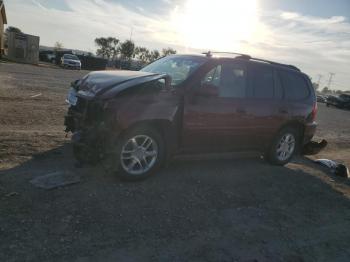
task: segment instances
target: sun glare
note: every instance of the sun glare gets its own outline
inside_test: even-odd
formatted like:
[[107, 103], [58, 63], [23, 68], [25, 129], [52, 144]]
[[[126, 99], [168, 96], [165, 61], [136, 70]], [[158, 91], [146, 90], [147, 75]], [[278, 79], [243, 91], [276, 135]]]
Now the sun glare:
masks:
[[241, 41], [249, 41], [252, 37], [257, 26], [257, 0], [246, 0], [242, 1], [236, 0], [217, 0], [213, 1], [197, 0], [188, 0], [185, 5], [183, 10], [176, 10], [173, 17], [173, 22], [181, 40], [187, 47], [204, 49], [219, 50], [236, 50], [240, 48]]

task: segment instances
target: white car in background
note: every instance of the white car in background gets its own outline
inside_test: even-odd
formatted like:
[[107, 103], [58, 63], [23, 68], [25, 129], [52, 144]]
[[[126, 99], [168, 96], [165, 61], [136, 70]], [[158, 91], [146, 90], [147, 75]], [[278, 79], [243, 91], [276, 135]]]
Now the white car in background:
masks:
[[81, 62], [77, 56], [76, 55], [68, 54], [64, 54], [61, 58], [61, 67], [65, 68], [69, 68], [81, 70]]

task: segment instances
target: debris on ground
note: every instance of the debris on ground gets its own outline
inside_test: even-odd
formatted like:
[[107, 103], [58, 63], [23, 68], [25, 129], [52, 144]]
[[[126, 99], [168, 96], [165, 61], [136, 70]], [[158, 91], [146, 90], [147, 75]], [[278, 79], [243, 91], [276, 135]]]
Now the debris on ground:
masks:
[[317, 154], [327, 146], [328, 143], [324, 138], [321, 142], [311, 141], [304, 146], [302, 152], [303, 155], [315, 155]]
[[58, 172], [49, 173], [49, 174], [37, 177], [31, 180], [30, 183], [37, 187], [45, 189], [52, 189], [72, 184], [75, 184], [80, 182], [80, 176], [72, 172], [68, 171], [56, 171]]
[[19, 195], [18, 192], [11, 192], [5, 195], [6, 197], [10, 197], [14, 196]]
[[332, 160], [326, 159], [318, 159], [313, 161], [316, 162], [314, 163], [320, 164], [330, 169], [332, 173], [338, 176], [348, 178], [350, 177], [349, 171], [347, 167], [344, 164], [338, 163]]
[[40, 93], [36, 94], [29, 97], [32, 98], [38, 97], [42, 95], [42, 93]]

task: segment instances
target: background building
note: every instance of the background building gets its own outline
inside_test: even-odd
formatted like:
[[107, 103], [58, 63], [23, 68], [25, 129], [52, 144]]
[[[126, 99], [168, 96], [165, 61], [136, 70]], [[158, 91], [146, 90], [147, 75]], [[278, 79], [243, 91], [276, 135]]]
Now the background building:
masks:
[[0, 58], [4, 53], [4, 25], [7, 24], [7, 19], [6, 15], [5, 8], [4, 4], [2, 0], [0, 0]]
[[39, 46], [40, 38], [37, 36], [30, 35], [22, 33], [14, 32], [7, 32], [7, 36], [6, 41], [7, 43], [6, 58], [10, 60], [23, 63], [38, 64], [39, 60]]

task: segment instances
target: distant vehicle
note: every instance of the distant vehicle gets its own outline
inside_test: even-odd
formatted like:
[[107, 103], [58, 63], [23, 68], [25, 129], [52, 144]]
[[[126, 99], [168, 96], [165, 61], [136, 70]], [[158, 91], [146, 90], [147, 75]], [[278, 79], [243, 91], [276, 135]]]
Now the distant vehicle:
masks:
[[65, 68], [69, 68], [81, 70], [81, 61], [79, 59], [76, 55], [68, 54], [64, 54], [61, 58], [61, 64], [60, 62], [61, 67]]
[[45, 51], [40, 51], [39, 53], [39, 57], [40, 61], [47, 62], [55, 64], [56, 60], [56, 55], [53, 51], [49, 51], [43, 50]]
[[324, 103], [326, 103], [326, 97], [321, 95], [317, 95], [317, 102]]
[[315, 119], [317, 110], [316, 96], [310, 78], [296, 67], [255, 58], [240, 54], [233, 57], [214, 56], [209, 53], [205, 55], [178, 55], [168, 56], [151, 63], [140, 71], [108, 71], [92, 72], [73, 83], [66, 100], [70, 105], [65, 119], [66, 131], [74, 132], [72, 137], [74, 154], [79, 162], [94, 163], [107, 158], [112, 160], [119, 169], [119, 175], [126, 180], [136, 180], [148, 177], [153, 173], [175, 154], [218, 153], [245, 150], [260, 150], [269, 162], [276, 165], [285, 165], [301, 147], [309, 142], [315, 133], [316, 125]]
[[334, 96], [332, 95], [328, 96], [327, 100], [326, 101], [326, 105], [328, 106], [332, 105], [338, 108], [345, 108], [350, 109], [350, 95], [346, 94], [342, 94], [338, 96]]
[[53, 64], [55, 64], [56, 59], [56, 55], [54, 54], [47, 54], [47, 57], [48, 61], [52, 63]]

